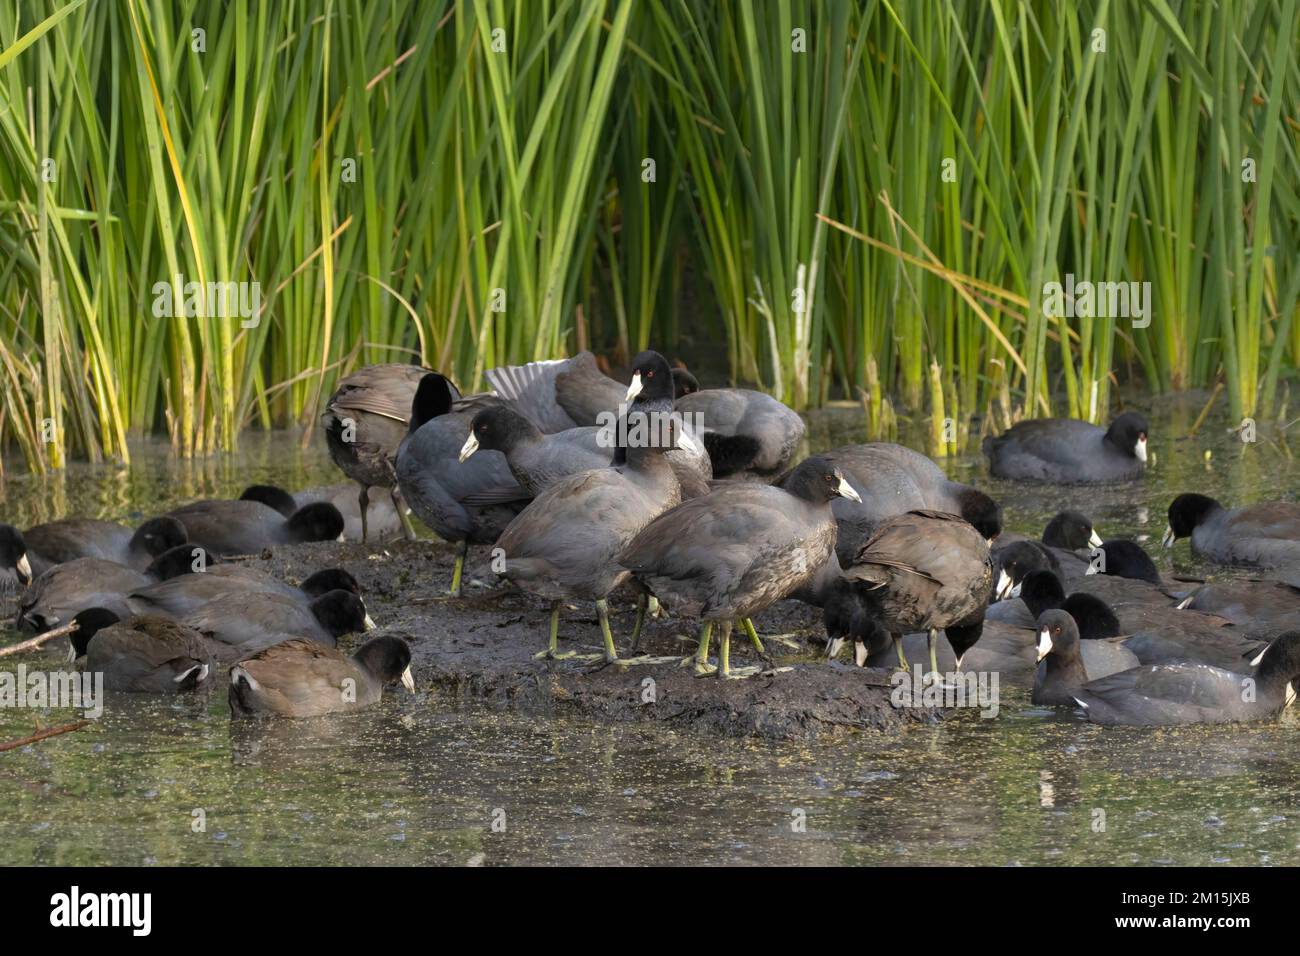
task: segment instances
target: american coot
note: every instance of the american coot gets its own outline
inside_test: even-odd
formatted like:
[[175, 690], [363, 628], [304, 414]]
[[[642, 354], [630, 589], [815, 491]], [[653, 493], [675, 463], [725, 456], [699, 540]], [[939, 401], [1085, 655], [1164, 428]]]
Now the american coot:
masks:
[[997, 578], [994, 592], [997, 599], [1002, 600], [1019, 596], [1024, 579], [1033, 571], [1046, 570], [1059, 577], [1061, 569], [1059, 560], [1052, 550], [1036, 541], [1025, 539], [992, 549], [992, 558], [997, 569]]
[[[459, 545], [449, 593], [459, 596], [464, 563], [470, 544], [492, 544], [531, 498], [513, 476], [503, 454], [486, 449], [462, 462], [457, 457], [468, 436], [470, 423], [477, 412], [502, 404], [495, 396], [474, 396], [460, 400], [454, 386], [442, 375], [431, 372], [421, 380], [412, 404], [409, 433], [399, 446], [396, 459], [397, 481], [414, 514], [443, 540]], [[469, 499], [478, 494], [486, 499], [477, 505]]]
[[724, 483], [707, 494], [685, 502], [649, 523], [625, 549], [618, 560], [666, 606], [680, 615], [703, 619], [698, 647], [693, 661], [697, 675], [710, 672], [707, 660], [713, 622], [722, 621], [718, 676], [729, 677], [729, 642], [732, 623], [739, 619], [761, 654], [761, 647], [750, 617], [804, 585], [833, 554], [836, 530], [829, 503], [838, 496], [857, 497], [839, 468], [815, 455], [801, 463], [782, 488], [746, 482]]
[[1084, 641], [1095, 640], [1118, 636], [1121, 632], [1119, 619], [1111, 608], [1101, 599], [1085, 592], [1074, 592], [1067, 597], [1059, 579], [1048, 570], [1033, 571], [1023, 579], [1019, 596], [1035, 621], [1041, 622], [1041, 616], [1048, 610], [1059, 609], [1070, 615], [1078, 629], [1078, 638]]
[[[947, 629], [943, 638], [937, 642], [936, 661], [940, 674], [961, 670], [967, 673], [998, 673], [1000, 686], [1032, 687], [1037, 666], [1036, 647], [1036, 631], [988, 620], [981, 622], [979, 640], [974, 643], [956, 627]], [[924, 668], [928, 657], [929, 634], [913, 633], [903, 636], [901, 643], [903, 660], [920, 662]], [[899, 666], [898, 653], [889, 639], [882, 645], [873, 644], [865, 661], [866, 667], [891, 668]], [[952, 645], [953, 635], [962, 649], [960, 669]], [[861, 661], [861, 649], [857, 648]]]
[[1275, 632], [1300, 628], [1300, 587], [1281, 581], [1261, 581], [1240, 581], [1204, 584], [1181, 603], [1179, 607], [1222, 616], [1239, 626], [1270, 626]]
[[82, 518], [68, 518], [32, 527], [23, 534], [34, 574], [38, 575], [52, 566], [84, 557], [100, 558], [142, 570], [164, 552], [187, 541], [185, 528], [174, 519], [166, 517], [151, 518], [135, 530], [114, 522]]
[[[275, 485], [251, 485], [241, 493], [240, 499], [260, 501], [274, 508], [285, 518], [290, 518], [300, 508], [316, 502], [328, 502], [338, 509], [344, 520], [343, 541], [362, 541], [361, 519], [355, 484], [337, 484], [306, 489], [291, 493]], [[367, 511], [367, 533], [370, 540], [383, 540], [403, 533], [402, 523], [390, 498], [369, 501]]]
[[[845, 571], [845, 576], [865, 585], [864, 595], [870, 612], [892, 636], [902, 668], [907, 668], [900, 641], [904, 633], [921, 630], [928, 633], [931, 673], [938, 671], [935, 649], [939, 630], [947, 630], [960, 669], [964, 652], [978, 640], [993, 584], [992, 562], [987, 541], [965, 520], [944, 512], [914, 511], [884, 521]], [[956, 625], [969, 637], [952, 633]]]
[[[535, 362], [520, 366], [505, 366], [487, 370], [486, 375], [496, 393], [509, 400], [544, 433], [552, 434], [576, 427], [598, 426], [605, 414], [617, 411], [626, 400], [626, 387], [601, 372], [592, 353], [585, 351], [569, 359]], [[674, 383], [674, 398], [699, 391], [699, 383], [686, 369], [674, 368], [670, 373]]]
[[706, 389], [680, 397], [674, 405], [683, 415], [697, 416], [703, 427], [703, 443], [710, 457], [713, 474], [718, 478], [747, 474], [764, 477], [779, 475], [786, 468], [802, 442], [805, 431], [803, 419], [795, 412], [776, 399], [762, 392], [736, 388]]
[[1041, 615], [1038, 622], [1039, 641], [1037, 650], [1040, 663], [1035, 676], [1033, 702], [1056, 706], [1068, 706], [1073, 704], [1073, 694], [1087, 681], [1104, 677], [1138, 666], [1139, 658], [1125, 646], [1120, 638], [1081, 640], [1075, 619], [1064, 610], [1048, 610]]
[[410, 693], [416, 692], [410, 669], [411, 653], [406, 641], [390, 636], [380, 636], [366, 643], [349, 658], [335, 649], [308, 640], [294, 639], [271, 646], [233, 666], [230, 671], [229, 703], [234, 716], [271, 715], [300, 718], [360, 710], [380, 701], [384, 686], [400, 681]]
[[304, 506], [287, 519], [272, 507], [255, 500], [206, 500], [192, 503], [168, 513], [184, 526], [189, 541], [217, 555], [256, 553], [268, 546], [306, 542], [336, 540], [340, 538], [344, 529], [343, 519], [337, 508], [326, 502], [318, 502]]
[[213, 651], [220, 660], [232, 660], [292, 638], [303, 638], [331, 647], [345, 634], [375, 628], [361, 598], [349, 591], [334, 590], [314, 599], [306, 606], [291, 598], [278, 594], [262, 592], [230, 594], [215, 599], [181, 620], [210, 640]]
[[1229, 510], [1213, 499], [1203, 495], [1188, 493], [1176, 497], [1167, 510], [1169, 523], [1163, 539], [1165, 548], [1172, 548], [1175, 540], [1190, 536], [1193, 550], [1207, 558], [1222, 563], [1274, 567], [1295, 567], [1300, 564], [1300, 502], [1270, 502]]
[[185, 574], [130, 593], [128, 599], [131, 608], [138, 613], [159, 614], [180, 618], [196, 613], [209, 602], [231, 594], [268, 593], [280, 594], [306, 605], [313, 599], [333, 590], [345, 590], [359, 595], [360, 588], [353, 575], [340, 568], [325, 569], [312, 574], [299, 586], [295, 587], [257, 569], [235, 564], [214, 564], [200, 573]]
[[1275, 717], [1295, 696], [1290, 683], [1300, 677], [1300, 631], [1289, 631], [1279, 636], [1263, 654], [1252, 676], [1201, 664], [1172, 664], [1136, 667], [1087, 684], [1075, 696], [1089, 720], [1099, 724], [1149, 726], [1202, 723], [1248, 722]]
[[1044, 529], [1041, 540], [1044, 545], [1072, 551], [1100, 546], [1104, 543], [1095, 530], [1090, 519], [1077, 511], [1062, 511], [1053, 517]]
[[292, 639], [273, 645], [240, 660], [231, 667], [228, 697], [233, 717], [278, 717], [301, 718], [358, 711], [378, 703], [386, 686], [400, 682], [410, 693], [415, 693], [415, 683], [410, 671], [411, 653], [406, 641], [395, 637], [383, 636], [367, 641], [351, 657], [335, 649], [308, 640]]
[[[638, 354], [633, 360], [632, 379], [624, 397], [632, 406], [616, 426], [624, 434], [618, 435], [620, 445], [645, 438], [631, 432], [634, 423], [648, 425], [656, 431], [662, 429], [663, 423], [671, 418], [675, 426], [674, 433], [678, 436], [677, 445], [666, 456], [678, 480], [684, 498], [692, 498], [706, 493], [708, 481], [715, 476], [710, 455], [694, 433], [692, 418], [671, 414], [674, 410], [675, 383], [666, 359], [658, 352], [648, 350]], [[601, 426], [608, 427], [614, 424], [612, 412], [600, 420]], [[644, 413], [644, 418], [632, 418], [632, 412]]]
[[368, 516], [369, 488], [376, 487], [390, 489], [394, 507], [409, 538], [413, 536], [396, 483], [394, 456], [408, 429], [408, 419], [418, 383], [429, 370], [415, 365], [394, 363], [366, 366], [342, 379], [327, 403], [322, 419], [331, 458], [345, 474], [360, 485], [358, 500], [364, 541], [368, 536]]
[[169, 694], [193, 691], [209, 683], [215, 672], [212, 651], [199, 633], [169, 618], [151, 615], [137, 616], [122, 620], [112, 610], [93, 608], [78, 613], [73, 619], [78, 626], [69, 636], [75, 658], [84, 658], [85, 671], [102, 674], [106, 689], [128, 692]]
[[841, 563], [848, 564], [883, 520], [911, 510], [936, 510], [960, 515], [991, 541], [1002, 531], [1001, 508], [989, 496], [975, 488], [950, 481], [938, 465], [925, 456], [903, 446], [889, 443], [867, 443], [839, 447], [821, 455], [841, 469], [861, 500], [837, 499], [832, 506], [838, 525], [836, 552]]
[[519, 587], [551, 601], [549, 644], [539, 657], [559, 658], [557, 643], [561, 601], [569, 600], [595, 601], [607, 662], [619, 660], [608, 620], [607, 594], [629, 576], [617, 559], [624, 547], [653, 519], [680, 501], [680, 487], [665, 455], [677, 435], [671, 426], [668, 445], [636, 446], [626, 449], [627, 465], [592, 470], [563, 478], [546, 489], [507, 527], [496, 544], [503, 554], [501, 574]]
[[472, 420], [467, 438], [458, 454], [458, 460], [463, 463], [480, 449], [498, 451], [504, 455], [516, 480], [534, 498], [560, 478], [583, 471], [606, 467], [611, 463], [613, 448], [601, 445], [600, 429], [595, 427], [545, 434], [511, 406], [501, 404], [479, 411]]
[[1075, 419], [1037, 419], [1020, 422], [999, 437], [987, 436], [983, 443], [983, 452], [989, 458], [991, 474], [1000, 478], [1068, 484], [1114, 482], [1135, 479], [1142, 475], [1147, 458], [1147, 421], [1138, 413], [1126, 412], [1115, 419], [1107, 430]]
[[592, 352], [584, 351], [571, 358], [533, 362], [518, 366], [502, 366], [487, 370], [485, 374], [496, 394], [509, 401], [544, 433], [551, 434], [581, 426], [595, 426], [598, 414], [617, 408], [626, 387], [601, 372]]
[[52, 567], [37, 578], [20, 599], [18, 618], [20, 623], [40, 633], [72, 620], [77, 612], [94, 607], [105, 607], [124, 619], [133, 613], [128, 596], [132, 592], [192, 571], [196, 563], [204, 561], [202, 551], [191, 545], [181, 545], [162, 554], [144, 572], [100, 558], [82, 558]]
[[31, 582], [33, 577], [31, 564], [27, 552], [26, 544], [21, 532], [9, 525], [0, 525], [0, 594], [10, 594], [21, 588], [26, 588]]
[[1139, 580], [1159, 586], [1163, 583], [1158, 570], [1150, 557], [1137, 542], [1127, 539], [1109, 539], [1091, 553], [1089, 565], [1085, 572], [1086, 575], [1103, 574]]
[[1036, 674], [1032, 695], [1032, 703], [1051, 706], [1074, 706], [1076, 693], [1089, 679], [1080, 651], [1079, 635], [1072, 617], [1062, 610], [1048, 610], [1040, 616], [1037, 654], [1040, 666]]

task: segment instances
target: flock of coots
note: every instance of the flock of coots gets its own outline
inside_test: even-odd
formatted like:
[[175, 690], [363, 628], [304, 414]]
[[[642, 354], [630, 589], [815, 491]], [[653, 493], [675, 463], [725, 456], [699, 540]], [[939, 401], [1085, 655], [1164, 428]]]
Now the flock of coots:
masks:
[[[638, 614], [628, 645], [635, 656], [647, 618], [661, 609], [699, 624], [697, 651], [682, 662], [698, 673], [730, 677], [733, 628], [766, 660], [753, 618], [780, 599], [799, 599], [822, 608], [829, 658], [851, 644], [856, 664], [922, 671], [921, 679], [945, 689], [975, 673], [996, 671], [1002, 683], [1026, 687], [1038, 705], [1076, 708], [1097, 723], [1146, 725], [1257, 720], [1275, 715], [1290, 702], [1300, 670], [1300, 505], [1279, 501], [1231, 510], [1200, 494], [1181, 494], [1169, 507], [1168, 547], [1184, 536], [1205, 559], [1260, 569], [1267, 579], [1200, 586], [1165, 579], [1137, 541], [1104, 538], [1082, 512], [1063, 509], [1036, 539], [1002, 532], [1001, 508], [984, 490], [953, 482], [928, 458], [901, 446], [881, 442], [840, 447], [794, 461], [805, 432], [801, 417], [765, 393], [733, 388], [703, 389], [692, 375], [649, 350], [635, 357], [627, 386], [604, 375], [592, 355], [488, 371], [492, 393], [465, 396], [442, 374], [403, 364], [368, 366], [341, 381], [322, 418], [331, 457], [359, 487], [355, 519], [363, 539], [389, 527], [412, 534], [408, 513], [458, 548], [450, 588], [459, 595], [468, 548], [488, 545], [494, 574], [551, 605], [549, 636], [538, 657], [559, 658], [560, 611], [573, 602], [595, 604], [606, 665], [627, 665], [610, 625], [609, 596], [625, 584], [636, 594]], [[333, 539], [346, 533], [351, 504], [338, 492], [308, 502], [271, 486], [254, 486], [238, 501], [200, 501], [150, 519], [137, 529], [74, 518], [25, 530], [0, 525], [0, 583], [19, 588], [19, 621], [37, 631], [67, 630], [73, 650], [113, 688], [150, 692], [186, 692], [215, 680], [217, 663], [229, 664], [231, 709], [240, 714], [312, 715], [367, 706], [398, 679], [412, 689], [407, 644], [379, 636], [348, 657], [334, 647], [341, 636], [372, 627], [356, 581], [343, 569], [325, 569], [294, 586], [229, 559], [279, 544]], [[1147, 460], [1147, 423], [1130, 411], [1103, 428], [1064, 418], [1024, 421], [983, 443], [992, 476], [1010, 480], [1080, 485], [1140, 480]]]

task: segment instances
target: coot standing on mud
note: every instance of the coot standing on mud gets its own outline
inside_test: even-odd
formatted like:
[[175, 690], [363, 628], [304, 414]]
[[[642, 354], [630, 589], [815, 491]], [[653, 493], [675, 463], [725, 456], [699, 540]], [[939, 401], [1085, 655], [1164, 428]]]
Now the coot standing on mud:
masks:
[[668, 428], [669, 444], [639, 445], [626, 449], [626, 464], [587, 471], [565, 477], [552, 484], [513, 520], [496, 543], [503, 556], [502, 575], [518, 586], [551, 602], [549, 645], [538, 657], [563, 658], [557, 647], [560, 604], [569, 599], [595, 602], [607, 663], [619, 661], [609, 622], [607, 595], [629, 575], [617, 560], [621, 551], [647, 523], [680, 501], [680, 486], [665, 456], [674, 443], [692, 441], [673, 427]]
[[[902, 670], [908, 669], [901, 647], [901, 635], [914, 631], [927, 631], [931, 673], [937, 673], [936, 643], [939, 630], [946, 630], [960, 669], [962, 654], [979, 639], [983, 613], [990, 599], [993, 582], [992, 562], [987, 541], [964, 519], [944, 512], [914, 511], [884, 521], [845, 571], [845, 576], [860, 583], [872, 614], [893, 637]], [[956, 637], [951, 631], [958, 626], [966, 633]]]
[[407, 537], [414, 538], [396, 482], [394, 458], [400, 443], [407, 433], [412, 401], [420, 381], [430, 370], [415, 365], [395, 363], [366, 366], [340, 380], [321, 417], [331, 458], [345, 474], [360, 486], [358, 499], [360, 508], [363, 542], [368, 536], [367, 513], [370, 487], [388, 488]]
[[700, 638], [693, 660], [697, 675], [712, 672], [706, 661], [713, 624], [721, 621], [718, 677], [729, 677], [729, 641], [733, 623], [740, 621], [761, 654], [763, 649], [749, 618], [810, 580], [833, 553], [836, 530], [830, 502], [839, 496], [858, 497], [839, 469], [823, 458], [811, 457], [799, 465], [783, 487], [743, 482], [721, 484], [706, 495], [687, 501], [650, 522], [624, 550], [618, 560], [668, 608], [681, 616], [702, 618]]
[[457, 459], [469, 433], [470, 423], [477, 412], [502, 404], [495, 396], [473, 396], [462, 399], [453, 384], [438, 372], [424, 375], [412, 403], [408, 435], [401, 441], [396, 454], [396, 477], [404, 498], [417, 518], [444, 540], [459, 545], [449, 593], [459, 596], [464, 565], [470, 544], [491, 544], [532, 497], [515, 479], [503, 454], [487, 449], [463, 461]]

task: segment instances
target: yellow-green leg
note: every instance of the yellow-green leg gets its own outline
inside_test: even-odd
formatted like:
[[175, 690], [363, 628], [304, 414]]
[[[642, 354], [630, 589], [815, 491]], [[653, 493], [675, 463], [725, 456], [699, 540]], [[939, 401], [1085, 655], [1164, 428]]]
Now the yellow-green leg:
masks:
[[745, 617], [740, 619], [742, 626], [748, 635], [750, 640], [759, 656], [766, 658], [766, 652], [753, 623], [751, 618]]
[[458, 551], [454, 564], [452, 581], [449, 590], [449, 594], [454, 597], [459, 597], [461, 593], [463, 569], [469, 546], [468, 540], [462, 542]]
[[619, 660], [610, 628], [608, 605], [605, 599], [595, 601], [605, 649], [605, 660], [609, 663], [618, 663]]
[[561, 660], [574, 656], [576, 652], [571, 651], [562, 653], [558, 652], [558, 630], [561, 605], [559, 601], [552, 602], [549, 629], [549, 641], [548, 648], [534, 655], [535, 659], [548, 659]]
[[909, 665], [905, 656], [902, 641], [902, 636], [895, 634], [893, 637], [893, 641], [899, 663], [899, 668], [905, 672], [910, 672]]
[[395, 486], [391, 493], [391, 499], [398, 516], [405, 540], [416, 540], [416, 535], [414, 527], [399, 489]]
[[632, 636], [632, 653], [637, 653], [639, 651], [641, 634], [646, 617], [648, 609], [649, 598], [643, 593], [638, 596], [636, 614]]
[[712, 621], [706, 620], [702, 622], [696, 651], [694, 655], [684, 658], [682, 662], [683, 666], [693, 665], [695, 676], [705, 676], [714, 672], [715, 668], [708, 663], [708, 653], [712, 628]]
[[930, 674], [927, 680], [939, 680], [939, 673], [937, 663], [937, 656], [936, 651], [938, 634], [936, 629], [931, 628], [928, 633], [928, 645], [930, 668]]
[[719, 644], [719, 660], [717, 674], [720, 679], [729, 678], [729, 643], [734, 622], [730, 620], [723, 620]]

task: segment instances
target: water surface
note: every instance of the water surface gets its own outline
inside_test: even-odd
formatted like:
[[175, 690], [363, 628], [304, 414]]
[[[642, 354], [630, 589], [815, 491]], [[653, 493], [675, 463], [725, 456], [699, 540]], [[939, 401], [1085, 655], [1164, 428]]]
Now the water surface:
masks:
[[[604, 726], [574, 719], [538, 720], [441, 699], [395, 695], [364, 715], [253, 726], [231, 724], [223, 695], [177, 702], [122, 695], [110, 698], [103, 719], [90, 728], [0, 755], [0, 864], [459, 864], [628, 863], [905, 864], [1294, 864], [1300, 861], [1300, 743], [1294, 714], [1266, 725], [1162, 730], [1106, 729], [1030, 706], [1027, 695], [1004, 691], [1000, 717], [986, 721], [967, 711], [942, 724], [813, 744], [708, 738], [651, 726]], [[1193, 396], [1151, 412], [1153, 467], [1141, 485], [1107, 489], [1036, 488], [988, 481], [977, 455], [950, 463], [952, 476], [986, 485], [1005, 508], [1008, 528], [1037, 535], [1049, 516], [1067, 504], [1089, 513], [1105, 537], [1136, 536], [1155, 554], [1169, 500], [1179, 491], [1200, 490], [1233, 505], [1274, 498], [1293, 500], [1298, 471], [1275, 429], [1261, 424], [1257, 444], [1241, 444], [1222, 415], [1212, 416], [1193, 440], [1183, 441], [1205, 398]], [[5, 520], [21, 526], [75, 512], [133, 520], [196, 496], [233, 495], [253, 481], [273, 481], [295, 488], [339, 481], [321, 447], [302, 449], [294, 436], [249, 434], [239, 454], [203, 462], [176, 462], [159, 446], [140, 446], [131, 469], [77, 465], [57, 478], [9, 478], [0, 494]], [[29, 735], [36, 720], [58, 725], [76, 715], [0, 709], [0, 742]], [[819, 416], [812, 429], [815, 447], [861, 438], [856, 413]], [[1158, 561], [1166, 572], [1225, 574], [1192, 559], [1184, 542]], [[54, 653], [25, 659], [54, 666]]]

